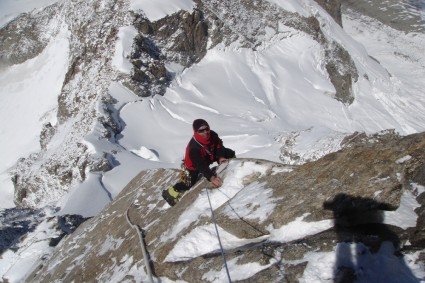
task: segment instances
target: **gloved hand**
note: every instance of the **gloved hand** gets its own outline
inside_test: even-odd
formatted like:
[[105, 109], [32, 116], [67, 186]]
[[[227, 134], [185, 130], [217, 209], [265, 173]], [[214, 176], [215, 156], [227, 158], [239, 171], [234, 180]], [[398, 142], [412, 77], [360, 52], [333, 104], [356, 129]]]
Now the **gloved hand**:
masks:
[[215, 176], [213, 176], [210, 178], [210, 182], [214, 185], [214, 187], [218, 188], [221, 187], [222, 183], [222, 181], [219, 177]]

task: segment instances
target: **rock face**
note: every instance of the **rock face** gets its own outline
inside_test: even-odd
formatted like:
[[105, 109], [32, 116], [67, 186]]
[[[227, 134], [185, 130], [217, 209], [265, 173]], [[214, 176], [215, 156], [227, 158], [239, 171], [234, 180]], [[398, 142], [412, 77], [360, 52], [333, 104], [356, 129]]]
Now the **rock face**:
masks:
[[174, 62], [180, 64], [181, 66], [188, 67], [197, 62], [204, 56], [207, 50], [208, 30], [202, 11], [195, 9], [192, 13], [181, 11], [152, 23], [147, 19], [140, 15], [135, 15], [134, 25], [140, 34], [135, 38], [134, 47], [131, 57], [131, 61], [134, 66], [131, 80], [127, 80], [127, 85], [137, 94], [144, 97], [158, 94], [163, 95], [170, 82], [173, 78], [173, 74], [165, 69], [166, 62]]
[[340, 26], [342, 26], [341, 9], [342, 0], [316, 0], [316, 2], [326, 10]]
[[0, 228], [0, 254], [2, 254], [8, 249], [16, 249], [15, 245], [20, 241], [20, 237], [22, 237], [27, 233], [34, 230], [39, 223], [39, 219], [43, 217], [41, 212], [30, 209], [19, 209], [13, 208], [11, 209], [7, 209], [0, 212], [1, 227]]
[[[62, 90], [58, 98], [57, 120], [58, 124], [45, 126], [40, 136], [41, 151], [19, 160], [14, 171], [15, 203], [22, 207], [35, 207], [57, 200], [75, 184], [86, 179], [86, 172], [107, 170], [111, 168], [108, 158], [104, 154], [94, 155], [87, 152], [87, 146], [82, 143], [83, 137], [92, 130], [94, 125], [105, 125], [100, 132], [107, 139], [115, 126], [111, 118], [96, 109], [100, 101], [108, 99], [108, 89], [111, 81], [117, 79], [117, 73], [112, 69], [111, 60], [114, 53], [114, 45], [118, 28], [129, 22], [130, 18], [127, 14], [122, 1], [102, 1], [98, 2], [68, 1], [63, 1], [41, 13], [57, 31], [65, 26], [69, 31], [69, 68], [64, 80]], [[20, 19], [26, 26], [40, 18], [39, 14], [33, 15], [29, 14]], [[53, 146], [49, 143], [63, 128], [68, 129], [64, 137]], [[8, 27], [16, 25], [15, 21], [11, 22]], [[55, 34], [43, 39], [50, 40]], [[26, 36], [21, 34], [21, 39]]]
[[[28, 14], [23, 14], [0, 30], [0, 69], [16, 64], [20, 64], [27, 60], [35, 57], [45, 48], [52, 36], [56, 35], [60, 28], [57, 24], [57, 18], [51, 16], [60, 13], [60, 5], [55, 4], [34, 15]], [[56, 27], [52, 29], [46, 28], [50, 26]]]
[[[213, 211], [222, 234], [226, 233], [243, 240], [239, 246], [226, 250], [227, 260], [241, 265], [255, 262], [264, 268], [237, 282], [299, 282], [308, 264], [306, 254], [335, 251], [337, 257], [333, 282], [352, 282], [360, 273], [343, 263], [344, 246], [348, 243], [360, 243], [364, 253], [376, 253], [382, 245], [393, 244], [396, 258], [425, 248], [425, 203], [424, 198], [425, 176], [425, 133], [402, 137], [389, 133], [369, 137], [359, 134], [345, 141], [345, 148], [315, 161], [293, 168], [261, 160], [233, 159], [222, 175], [225, 181], [221, 191], [211, 189], [211, 194], [227, 196]], [[210, 214], [197, 211], [208, 211], [204, 188], [209, 187], [208, 181], [203, 180], [193, 187], [175, 207], [168, 208], [161, 196], [161, 189], [177, 181], [178, 171], [161, 169], [141, 172], [100, 215], [84, 223], [72, 234], [62, 240], [51, 258], [43, 263], [27, 278], [27, 282], [80, 281], [105, 281], [113, 277], [117, 280], [146, 280], [138, 235], [125, 220], [127, 212], [132, 222], [145, 229], [145, 240], [152, 262], [154, 276], [174, 280], [184, 280], [188, 282], [210, 282], [207, 272], [223, 270], [220, 251], [214, 250], [206, 254], [193, 255], [187, 246], [187, 257], [175, 256], [175, 248], [194, 233], [212, 225]], [[406, 196], [410, 196], [418, 202], [416, 227], [396, 227], [383, 220], [384, 211], [398, 209]], [[301, 220], [312, 225], [329, 225], [322, 229], [301, 238], [278, 238], [284, 227]], [[237, 190], [232, 189], [232, 178], [249, 168], [261, 168], [243, 176]], [[265, 207], [274, 207], [266, 213], [258, 213]], [[406, 270], [406, 279], [411, 280], [413, 275]], [[118, 278], [116, 274], [125, 274], [125, 278]], [[259, 197], [263, 202], [255, 203]]]

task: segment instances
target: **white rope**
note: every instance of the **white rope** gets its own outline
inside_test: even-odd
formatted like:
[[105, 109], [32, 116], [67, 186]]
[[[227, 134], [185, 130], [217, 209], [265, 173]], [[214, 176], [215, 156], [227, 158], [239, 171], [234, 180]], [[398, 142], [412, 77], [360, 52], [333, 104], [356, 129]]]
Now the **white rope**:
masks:
[[226, 271], [229, 283], [232, 283], [226, 259], [224, 252], [221, 241], [217, 226], [213, 210], [210, 199], [208, 191], [208, 188], [206, 188], [208, 199], [211, 211], [213, 223], [214, 223], [216, 232], [218, 239], [219, 244], [221, 251], [221, 255], [222, 255]]
[[150, 265], [148, 256], [144, 240], [143, 239], [143, 231], [139, 226], [132, 223], [131, 222], [129, 218], [129, 210], [131, 206], [130, 204], [130, 206], [127, 210], [126, 215], [126, 219], [129, 225], [136, 230], [140, 241], [146, 269], [149, 280], [150, 283], [154, 283], [152, 275], [152, 271]]

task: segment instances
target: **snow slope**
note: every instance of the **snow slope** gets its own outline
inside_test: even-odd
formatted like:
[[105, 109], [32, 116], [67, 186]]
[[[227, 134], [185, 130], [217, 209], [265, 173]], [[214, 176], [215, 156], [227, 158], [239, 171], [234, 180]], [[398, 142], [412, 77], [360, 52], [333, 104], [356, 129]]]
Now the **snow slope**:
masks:
[[[111, 83], [110, 94], [118, 100], [115, 106], [116, 115], [125, 127], [119, 142], [119, 151], [116, 157], [120, 165], [94, 182], [99, 195], [104, 195], [104, 186], [113, 197], [142, 168], [177, 167], [183, 155], [183, 149], [191, 135], [191, 122], [198, 117], [206, 118], [223, 139], [226, 145], [235, 149], [239, 157], [258, 157], [275, 161], [291, 161], [281, 154], [281, 146], [291, 144], [292, 153], [299, 155], [302, 162], [338, 149], [339, 143], [345, 134], [355, 131], [373, 132], [393, 128], [403, 134], [423, 131], [425, 126], [424, 98], [422, 94], [425, 65], [422, 59], [424, 34], [402, 34], [389, 28], [380, 28], [378, 23], [366, 18], [357, 21], [348, 17], [344, 18], [345, 29], [361, 42], [368, 46], [370, 51], [392, 75], [388, 76], [387, 71], [370, 58], [364, 46], [345, 34], [323, 11], [319, 6], [310, 1], [293, 1], [280, 4], [283, 8], [303, 14], [317, 14], [329, 35], [337, 38], [353, 55], [357, 66], [370, 80], [361, 77], [355, 87], [355, 102], [348, 107], [330, 97], [334, 91], [320, 58], [321, 47], [308, 37], [288, 28], [281, 27], [280, 33], [293, 35], [282, 39], [276, 31], [269, 31], [269, 39], [256, 51], [233, 47], [229, 48], [217, 47], [210, 51], [200, 63], [178, 75], [164, 97], [156, 97], [142, 100], [117, 83]], [[6, 161], [0, 169], [2, 181], [2, 207], [13, 206], [12, 200], [13, 190], [8, 172], [16, 160], [38, 150], [38, 138], [42, 124], [51, 121], [54, 125], [56, 100], [67, 63], [66, 32], [62, 32], [39, 57], [2, 72], [1, 77], [2, 121], [1, 132], [10, 138], [2, 142], [2, 156]], [[126, 57], [131, 51], [131, 41], [135, 33], [130, 26], [120, 31], [113, 63], [115, 68], [125, 73], [130, 71]], [[180, 9], [192, 9], [194, 4], [190, 1], [170, 1], [162, 3], [162, 12], [157, 12], [154, 2], [131, 1], [132, 8], [154, 13], [161, 17]], [[116, 150], [116, 146], [97, 140], [95, 132], [85, 139], [95, 152]], [[25, 101], [31, 99], [40, 106], [18, 110], [24, 105], [8, 98], [7, 94], [13, 94]], [[14, 82], [9, 78], [18, 72], [26, 79]], [[34, 75], [27, 75], [31, 67], [44, 66]], [[364, 32], [366, 24], [373, 32]], [[383, 38], [389, 45], [381, 45]], [[106, 203], [109, 198], [101, 197]], [[40, 1], [40, 7], [47, 2]], [[37, 98], [43, 94], [43, 101]], [[72, 193], [79, 193], [77, 187]], [[401, 56], [388, 56], [395, 53]], [[124, 179], [123, 172], [128, 172]]]
[[[141, 99], [120, 84], [111, 82], [110, 93], [117, 101], [113, 109], [125, 127], [116, 145], [98, 139], [95, 130], [84, 141], [95, 152], [115, 152], [116, 168], [102, 175], [91, 174], [81, 186], [75, 188], [61, 200], [62, 213], [77, 213], [87, 216], [96, 215], [140, 170], [149, 168], [178, 167], [186, 144], [191, 136], [191, 123], [195, 118], [204, 117], [224, 140], [225, 145], [236, 150], [238, 157], [256, 157], [276, 161], [287, 160], [281, 154], [282, 145], [288, 146], [305, 161], [339, 149], [339, 143], [346, 133], [357, 131], [373, 132], [394, 128], [402, 134], [421, 132], [425, 130], [425, 98], [422, 92], [425, 88], [424, 35], [419, 33], [401, 33], [366, 17], [358, 18], [351, 15], [344, 16], [344, 32], [320, 8], [309, 1], [271, 1], [290, 11], [295, 11], [305, 14], [319, 14], [328, 34], [339, 39], [340, 43], [353, 53], [356, 66], [369, 77], [361, 76], [355, 86], [355, 102], [349, 107], [331, 98], [334, 91], [320, 60], [320, 46], [308, 37], [285, 27], [278, 31], [292, 36], [281, 40], [275, 31], [270, 31], [269, 41], [256, 51], [240, 48], [219, 46], [209, 51], [202, 61], [178, 75], [164, 96]], [[43, 123], [55, 121], [57, 97], [68, 65], [67, 33], [63, 30], [38, 57], [0, 72], [0, 128], [1, 138], [0, 155], [3, 161], [0, 168], [0, 207], [13, 207], [13, 188], [8, 172], [17, 160], [39, 150], [39, 134]], [[149, 19], [154, 20], [182, 9], [191, 11], [195, 4], [190, 0], [168, 1], [131, 0], [133, 10], [142, 10]], [[19, 13], [41, 8], [56, 1], [7, 1], [0, 2], [0, 27]], [[130, 27], [120, 34], [114, 65], [117, 70], [128, 72], [128, 64], [125, 57], [130, 51], [133, 34]], [[332, 254], [315, 255], [311, 258], [324, 264], [322, 271], [314, 270], [317, 266], [307, 267], [304, 282], [312, 282], [319, 278], [324, 279], [332, 263]], [[184, 241], [202, 238], [208, 241], [211, 237], [211, 226]], [[365, 261], [376, 264], [380, 255], [365, 255]], [[2, 276], [7, 273], [10, 279], [16, 278], [13, 269], [2, 269]], [[180, 251], [177, 247], [169, 259], [178, 258]], [[381, 255], [391, 253], [384, 246]], [[380, 61], [379, 66], [369, 55]]]
[[[275, 161], [290, 161], [280, 154], [282, 146], [290, 140], [293, 153], [298, 154], [302, 161], [317, 158], [327, 153], [338, 149], [338, 144], [345, 134], [355, 131], [373, 132], [393, 128], [403, 134], [423, 131], [425, 126], [424, 98], [421, 92], [423, 80], [419, 80], [425, 68], [415, 68], [416, 79], [411, 74], [416, 62], [402, 57], [385, 57], [384, 66], [397, 66], [405, 62], [406, 69], [394, 68], [391, 78], [384, 69], [369, 57], [365, 48], [342, 31], [323, 11], [319, 6], [310, 1], [290, 1], [281, 6], [287, 9], [301, 13], [317, 14], [329, 35], [337, 38], [353, 55], [357, 66], [370, 80], [361, 77], [355, 86], [355, 102], [349, 107], [331, 98], [334, 91], [320, 58], [321, 47], [308, 37], [288, 28], [281, 27], [280, 33], [292, 35], [281, 40], [277, 31], [270, 31], [269, 38], [257, 51], [234, 47], [226, 48], [219, 46], [209, 51], [204, 59], [198, 64], [178, 75], [163, 97], [155, 97], [142, 100], [120, 85], [112, 82], [109, 93], [117, 99], [116, 114], [125, 126], [121, 137], [118, 141], [120, 150], [116, 157], [120, 165], [96, 181], [99, 194], [104, 194], [103, 186], [114, 195], [142, 168], [177, 167], [183, 155], [183, 149], [191, 135], [191, 122], [198, 117], [206, 118], [223, 139], [226, 145], [235, 149], [239, 157], [258, 157]], [[14, 112], [2, 111], [3, 117], [22, 117], [11, 119], [0, 128], [12, 139], [2, 149], [7, 148], [7, 161], [1, 169], [5, 196], [2, 207], [11, 206], [12, 186], [7, 173], [16, 159], [38, 150], [38, 137], [41, 124], [55, 118], [46, 118], [30, 129], [34, 132], [25, 131], [26, 139], [18, 133], [12, 135], [10, 129], [22, 128], [28, 123], [15, 107], [6, 106]], [[66, 52], [61, 51], [61, 58], [45, 59], [49, 62], [64, 62], [55, 66], [55, 79], [46, 80], [31, 76], [23, 82], [18, 82], [26, 87], [14, 90], [28, 96], [28, 89], [36, 89], [43, 93], [47, 87], [52, 94], [50, 102], [40, 110], [30, 109], [24, 111], [34, 121], [50, 110], [50, 117], [55, 115], [55, 101], [66, 64]], [[363, 42], [379, 42], [385, 35], [398, 42], [392, 46], [403, 46], [404, 52], [420, 58], [424, 40], [423, 34], [408, 35], [384, 33], [377, 31], [359, 38]], [[131, 50], [130, 42], [135, 33], [129, 27], [121, 31], [113, 66], [125, 73], [129, 72], [126, 56]], [[151, 2], [131, 1], [132, 8], [143, 7], [144, 11], [155, 11], [163, 16], [178, 9], [192, 9], [192, 1], [169, 1], [162, 4], [163, 11], [159, 13]], [[85, 140], [97, 152], [115, 150], [116, 145], [109, 145], [97, 140], [95, 132]], [[347, 21], [344, 25], [355, 37], [356, 31], [355, 24], [362, 25], [363, 21]], [[4, 102], [13, 85], [5, 84], [1, 89]], [[66, 49], [51, 43], [51, 54]], [[24, 144], [19, 147], [23, 140], [33, 140], [31, 145]], [[122, 172], [129, 172], [126, 178], [122, 178]], [[2, 77], [5, 81], [7, 77], [4, 72]], [[38, 72], [37, 76], [42, 76], [44, 72]], [[78, 188], [73, 191], [78, 194]]]
[[[424, 80], [416, 80], [416, 85], [406, 81], [411, 69], [406, 69], [406, 76], [399, 72], [390, 76], [387, 70], [370, 58], [365, 47], [342, 31], [317, 5], [307, 2], [304, 7], [312, 13], [321, 13], [320, 18], [328, 33], [334, 37], [353, 54], [356, 65], [363, 74], [355, 85], [355, 103], [347, 106], [330, 97], [334, 91], [320, 58], [321, 47], [308, 37], [288, 28], [282, 28], [281, 32], [292, 35], [283, 39], [276, 34], [255, 51], [241, 48], [219, 46], [209, 51], [202, 61], [178, 75], [165, 95], [144, 99], [138, 98], [123, 86], [115, 83], [111, 84], [110, 93], [117, 101], [116, 112], [125, 125], [118, 142], [125, 150], [142, 157], [139, 164], [156, 167], [162, 162], [177, 168], [184, 153], [184, 148], [191, 136], [191, 122], [198, 117], [205, 118], [223, 139], [225, 145], [235, 149], [239, 157], [254, 157], [277, 161], [294, 162], [281, 155], [281, 148], [290, 141], [292, 153], [299, 155], [301, 161], [311, 160], [338, 149], [344, 135], [356, 131], [371, 133], [386, 129], [395, 129], [402, 134], [424, 131], [425, 125], [424, 99], [420, 90]], [[423, 35], [404, 35], [411, 40], [407, 44], [402, 34], [396, 33], [392, 39], [414, 54], [423, 49]], [[118, 69], [126, 69], [126, 60], [122, 54], [129, 54], [124, 45], [118, 45], [120, 49], [114, 61]], [[104, 175], [110, 180], [118, 179], [127, 163], [121, 159], [121, 165]], [[401, 57], [386, 60], [385, 66], [402, 64]], [[379, 30], [368, 36], [369, 42], [380, 41]], [[104, 179], [103, 184], [115, 191], [121, 190]], [[347, 29], [353, 31], [356, 22], [346, 22]], [[131, 32], [123, 35], [122, 41], [128, 42]], [[423, 73], [425, 68], [418, 68], [418, 79]], [[124, 99], [121, 93], [126, 93]]]
[[0, 166], [0, 207], [13, 207], [13, 186], [8, 172], [15, 164], [18, 159], [40, 150], [40, 143], [39, 138], [43, 124], [50, 122], [52, 126], [56, 124], [57, 101], [68, 66], [68, 31], [64, 28], [48, 45], [40, 55], [21, 64], [12, 66], [5, 70], [0, 70], [0, 133], [2, 137], [0, 151], [2, 162]]
[[[287, 160], [280, 152], [282, 146], [290, 140], [293, 153], [300, 155], [304, 161], [338, 149], [338, 144], [345, 134], [355, 131], [373, 132], [393, 128], [403, 134], [423, 131], [425, 126], [424, 98], [422, 94], [425, 65], [423, 61], [424, 34], [405, 34], [386, 28], [382, 28], [370, 19], [362, 18], [359, 22], [346, 16], [344, 24], [346, 30], [367, 46], [371, 53], [392, 75], [388, 76], [386, 70], [369, 58], [365, 47], [345, 34], [318, 6], [309, 1], [293, 1], [280, 4], [283, 8], [304, 14], [319, 13], [321, 21], [328, 33], [339, 39], [341, 44], [351, 51], [358, 67], [368, 75], [369, 81], [361, 77], [355, 87], [356, 100], [352, 105], [346, 106], [330, 97], [334, 90], [320, 60], [320, 46], [308, 37], [284, 27], [279, 32], [293, 35], [282, 40], [275, 31], [270, 31], [269, 41], [256, 51], [238, 48], [223, 48], [219, 46], [210, 51], [200, 63], [178, 75], [164, 97], [156, 97], [142, 100], [120, 85], [111, 83], [110, 94], [117, 99], [116, 114], [125, 126], [119, 144], [120, 151], [117, 155], [120, 165], [104, 175], [103, 180], [95, 182], [100, 189], [104, 185], [114, 196], [141, 168], [177, 167], [182, 156], [184, 147], [191, 135], [191, 123], [195, 118], [202, 117], [208, 120], [213, 128], [221, 135], [226, 145], [235, 149], [239, 157], [258, 157], [276, 161]], [[2, 207], [13, 206], [12, 200], [13, 190], [8, 172], [19, 157], [24, 157], [39, 149], [38, 140], [42, 123], [54, 122], [56, 102], [67, 64], [66, 32], [64, 31], [36, 58], [1, 73], [2, 134], [9, 137], [2, 140], [2, 157], [5, 161], [0, 169], [2, 182]], [[129, 72], [126, 55], [130, 53], [131, 41], [135, 34], [129, 27], [121, 32], [113, 65], [125, 73]], [[131, 1], [133, 9], [143, 8], [145, 12], [154, 11], [162, 16], [180, 9], [192, 9], [194, 4], [190, 1], [170, 1], [162, 3], [163, 12], [159, 13], [151, 2], [141, 1]], [[97, 140], [95, 132], [93, 137], [88, 136], [86, 143], [91, 145], [94, 151], [111, 150], [116, 147]], [[33, 99], [30, 108], [19, 102]], [[9, 99], [8, 95], [13, 95], [23, 100]], [[130, 172], [126, 178], [122, 178], [122, 172]], [[37, 69], [42, 66], [34, 75], [30, 68]], [[47, 3], [40, 0], [38, 8]], [[372, 32], [365, 32], [367, 24]], [[388, 45], [381, 44], [383, 39]]]

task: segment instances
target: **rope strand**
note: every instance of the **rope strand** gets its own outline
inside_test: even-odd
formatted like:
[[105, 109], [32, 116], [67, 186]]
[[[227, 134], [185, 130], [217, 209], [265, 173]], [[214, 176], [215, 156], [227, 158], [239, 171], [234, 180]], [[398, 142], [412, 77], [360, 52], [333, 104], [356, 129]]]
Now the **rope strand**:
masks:
[[154, 281], [152, 275], [152, 270], [149, 262], [149, 258], [144, 241], [144, 231], [137, 225], [132, 223], [129, 217], [129, 211], [132, 204], [131, 204], [127, 210], [125, 216], [128, 223], [133, 229], [135, 229], [138, 235], [141, 246], [143, 256], [145, 265], [147, 272], [147, 276], [150, 283], [154, 283]]
[[211, 211], [213, 223], [214, 223], [216, 232], [218, 239], [219, 245], [221, 250], [221, 254], [223, 258], [224, 263], [227, 274], [228, 279], [229, 283], [232, 283], [226, 259], [222, 245], [218, 230], [214, 214], [210, 199], [208, 191], [208, 188], [206, 188], [208, 199]]

